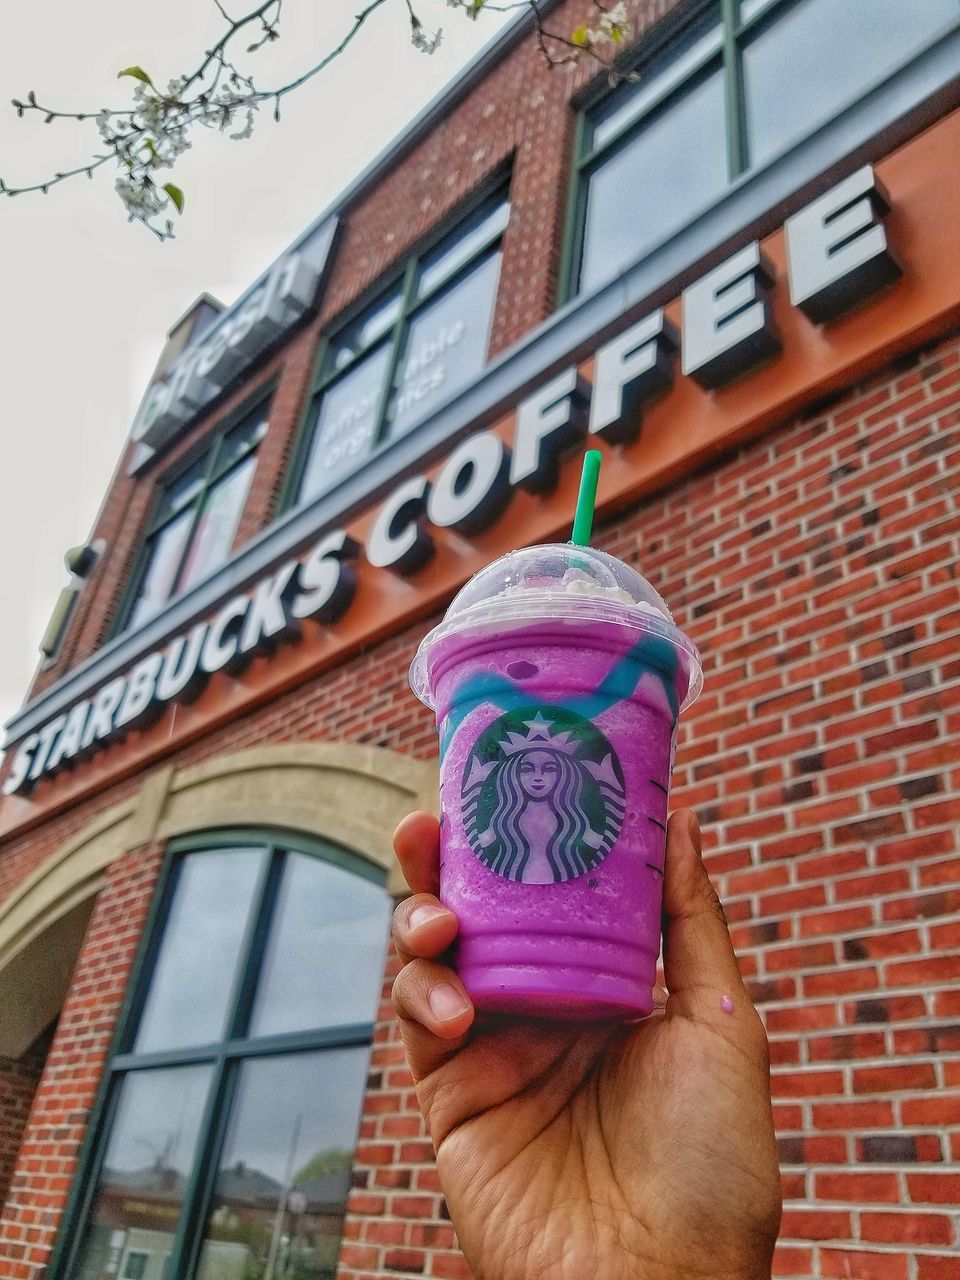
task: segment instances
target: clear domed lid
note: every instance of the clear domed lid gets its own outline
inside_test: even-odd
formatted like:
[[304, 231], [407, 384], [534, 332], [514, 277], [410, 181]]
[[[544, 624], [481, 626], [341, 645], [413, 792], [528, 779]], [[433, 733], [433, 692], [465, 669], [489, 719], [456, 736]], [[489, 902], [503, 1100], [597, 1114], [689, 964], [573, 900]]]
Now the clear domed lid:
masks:
[[445, 615], [445, 622], [451, 622], [459, 615], [489, 601], [497, 600], [501, 605], [519, 603], [535, 592], [618, 603], [656, 614], [672, 623], [673, 619], [664, 601], [639, 572], [609, 554], [593, 548], [571, 544], [536, 545], [511, 551], [477, 573], [453, 599]]
[[443, 619], [422, 641], [410, 669], [410, 686], [421, 701], [434, 707], [430, 659], [440, 641], [464, 631], [521, 625], [542, 620], [604, 623], [661, 636], [685, 655], [690, 680], [681, 710], [694, 701], [702, 687], [702, 670], [698, 650], [676, 625], [664, 600], [637, 570], [595, 548], [566, 543], [537, 545], [511, 551], [475, 574], [452, 600]]

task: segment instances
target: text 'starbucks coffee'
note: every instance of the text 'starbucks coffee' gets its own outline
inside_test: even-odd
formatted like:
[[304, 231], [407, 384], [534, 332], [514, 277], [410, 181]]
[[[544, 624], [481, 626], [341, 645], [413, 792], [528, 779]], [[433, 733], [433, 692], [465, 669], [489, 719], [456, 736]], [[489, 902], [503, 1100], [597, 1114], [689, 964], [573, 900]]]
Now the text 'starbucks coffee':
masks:
[[509, 553], [476, 575], [454, 599], [442, 623], [423, 640], [410, 672], [414, 692], [436, 711], [441, 751], [441, 899], [460, 918], [457, 969], [476, 1005], [483, 1009], [571, 1018], [638, 1017], [650, 1012], [658, 951], [668, 797], [678, 715], [699, 693], [703, 677], [696, 648], [673, 623], [665, 603], [636, 571], [601, 551], [572, 544], [533, 547]]

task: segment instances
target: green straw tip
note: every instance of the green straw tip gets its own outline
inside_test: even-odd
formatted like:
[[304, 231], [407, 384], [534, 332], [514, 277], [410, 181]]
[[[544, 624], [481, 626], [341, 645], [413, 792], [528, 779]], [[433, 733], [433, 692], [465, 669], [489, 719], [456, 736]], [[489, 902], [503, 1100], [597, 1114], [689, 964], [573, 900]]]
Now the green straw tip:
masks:
[[581, 546], [589, 546], [592, 528], [600, 468], [602, 455], [599, 450], [591, 449], [584, 455], [580, 486], [575, 515], [571, 543]]

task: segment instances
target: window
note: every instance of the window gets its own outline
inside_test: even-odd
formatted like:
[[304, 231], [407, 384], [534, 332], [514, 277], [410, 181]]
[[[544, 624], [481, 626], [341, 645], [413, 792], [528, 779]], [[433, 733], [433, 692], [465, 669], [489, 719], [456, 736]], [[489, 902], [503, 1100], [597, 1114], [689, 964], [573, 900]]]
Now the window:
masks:
[[128, 607], [120, 613], [122, 629], [139, 627], [160, 611], [168, 600], [191, 589], [221, 566], [229, 557], [255, 467], [257, 446], [267, 432], [268, 404], [263, 402], [237, 425], [217, 433], [203, 454], [164, 486], [149, 527]]
[[330, 339], [322, 355], [314, 394], [307, 415], [306, 444], [297, 491], [297, 502], [306, 502], [330, 490], [382, 445], [401, 436], [468, 383], [485, 366], [500, 264], [500, 243], [510, 208], [501, 192], [489, 198], [430, 251], [410, 259], [399, 279]]
[[110, 1065], [101, 1122], [83, 1174], [75, 1223], [65, 1225], [63, 1253], [53, 1274], [60, 1280], [98, 1280], [110, 1274], [126, 1280], [265, 1280], [294, 1275], [300, 1280], [334, 1280], [375, 1016], [383, 977], [390, 907], [381, 872], [347, 853], [322, 845], [276, 843], [224, 836], [202, 848], [174, 852], [119, 1052]]
[[768, 163], [835, 116], [960, 22], [960, 0], [926, 0], [914, 6], [891, 0], [714, 0], [701, 8], [682, 33], [639, 66], [637, 83], [625, 84], [589, 108], [581, 119], [573, 243], [578, 246], [569, 292], [593, 290], [645, 256], [709, 208], [738, 178]]

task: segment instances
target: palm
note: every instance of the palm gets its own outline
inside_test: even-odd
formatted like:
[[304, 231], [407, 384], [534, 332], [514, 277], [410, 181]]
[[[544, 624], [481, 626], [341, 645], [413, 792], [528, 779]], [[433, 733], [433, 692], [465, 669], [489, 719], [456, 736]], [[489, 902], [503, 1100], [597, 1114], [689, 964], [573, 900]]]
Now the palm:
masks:
[[[441, 1182], [467, 1259], [484, 1259], [476, 1274], [512, 1278], [594, 1276], [609, 1278], [710, 1274], [734, 1276], [743, 1265], [742, 1241], [745, 1230], [762, 1242], [769, 1234], [772, 1200], [754, 1169], [753, 1148], [765, 1138], [763, 1106], [752, 1115], [742, 1100], [757, 1094], [748, 1075], [763, 1073], [763, 1061], [748, 1061], [722, 1025], [704, 1028], [673, 1009], [635, 1029], [491, 1023], [420, 1088], [436, 1143]], [[625, 1240], [622, 1228], [625, 1211], [633, 1228]]]
[[[740, 979], [725, 925], [701, 864], [672, 820], [667, 849], [665, 971], [672, 994], [651, 1018], [640, 1024], [567, 1024], [495, 1017], [473, 1019], [469, 1007], [440, 1019], [428, 1009], [428, 993], [459, 984], [450, 970], [423, 958], [413, 958], [398, 978], [394, 994], [424, 1116], [436, 1146], [439, 1176], [465, 1256], [478, 1280], [655, 1280], [768, 1277], [780, 1213], [780, 1192], [770, 1104], [766, 1039]], [[402, 958], [439, 956], [454, 934], [456, 921], [447, 912], [431, 924], [410, 924], [416, 905], [399, 907], [394, 932]], [[419, 879], [423, 904], [434, 872], [405, 847], [412, 827], [398, 831], [397, 848], [411, 884]]]

